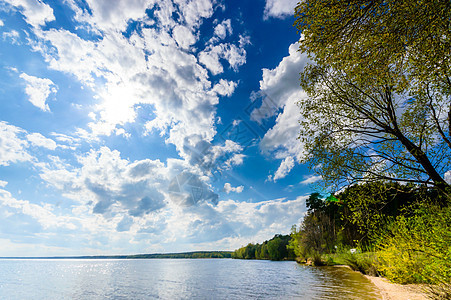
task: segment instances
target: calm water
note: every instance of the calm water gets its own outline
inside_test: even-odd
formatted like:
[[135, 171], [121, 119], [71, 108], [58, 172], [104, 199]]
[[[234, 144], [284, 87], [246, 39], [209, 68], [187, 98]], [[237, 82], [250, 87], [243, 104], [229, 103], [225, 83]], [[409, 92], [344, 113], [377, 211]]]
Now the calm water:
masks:
[[361, 275], [343, 268], [326, 267], [322, 268], [315, 268], [298, 265], [294, 262], [282, 262], [218, 259], [151, 259], [147, 260], [0, 260], [0, 299], [152, 299], [156, 298], [169, 299], [382, 299], [371, 283]]

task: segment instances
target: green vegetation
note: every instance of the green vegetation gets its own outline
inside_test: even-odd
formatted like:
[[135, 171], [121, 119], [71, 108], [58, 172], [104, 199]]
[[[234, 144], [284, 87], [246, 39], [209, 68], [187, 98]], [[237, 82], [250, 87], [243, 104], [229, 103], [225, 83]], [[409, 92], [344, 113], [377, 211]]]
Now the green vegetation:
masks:
[[319, 194], [313, 193], [306, 202], [308, 211], [300, 227], [293, 226], [289, 245], [300, 261], [309, 261], [314, 265], [325, 265], [344, 264], [365, 274], [385, 277], [396, 283], [417, 283], [430, 284], [431, 295], [438, 299], [447, 299], [451, 293], [451, 206], [441, 206], [436, 204], [444, 202], [438, 197], [445, 197], [433, 189], [428, 189], [423, 186], [407, 185], [392, 183], [375, 182], [350, 186], [335, 196], [338, 201], [330, 201], [331, 198], [321, 199]]
[[287, 248], [288, 244], [291, 239], [290, 235], [284, 235], [276, 234], [273, 238], [260, 244], [254, 244], [250, 243], [246, 246], [240, 248], [234, 251], [231, 258], [244, 259], [253, 259], [276, 260], [294, 260], [295, 257], [293, 251]]
[[129, 255], [124, 258], [131, 259], [149, 259], [153, 258], [166, 259], [186, 259], [209, 258], [232, 258], [232, 252], [228, 251], [196, 251], [194, 252], [174, 253], [152, 254], [147, 254]]
[[382, 233], [381, 240], [377, 245], [378, 249], [379, 269], [387, 278], [395, 282], [404, 283], [432, 283], [434, 284], [451, 283], [451, 207], [440, 209], [436, 207], [426, 207], [422, 206], [411, 216], [399, 216], [390, 226], [389, 230]]
[[450, 292], [451, 282], [451, 207], [437, 205], [443, 202], [439, 197], [445, 197], [436, 190], [411, 184], [404, 185], [394, 182], [373, 182], [346, 187], [342, 192], [326, 198], [317, 193], [312, 193], [306, 202], [307, 212], [300, 227], [293, 226], [290, 236], [277, 235], [272, 239], [261, 244], [250, 244], [237, 250], [232, 254], [232, 258], [255, 259], [291, 259], [295, 256], [297, 261], [304, 262], [317, 266], [343, 264], [363, 273], [374, 276], [383, 276], [396, 283], [418, 283], [431, 284], [431, 292], [439, 299], [445, 299]]

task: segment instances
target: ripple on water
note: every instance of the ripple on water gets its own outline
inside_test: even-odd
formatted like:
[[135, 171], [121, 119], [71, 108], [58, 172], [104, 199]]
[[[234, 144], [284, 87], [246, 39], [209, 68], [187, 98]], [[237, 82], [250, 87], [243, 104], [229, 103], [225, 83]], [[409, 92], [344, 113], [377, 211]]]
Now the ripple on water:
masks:
[[205, 259], [171, 260], [154, 259], [150, 260], [0, 260], [0, 291], [2, 299], [131, 299], [286, 299], [381, 299], [375, 286], [360, 274], [344, 268], [324, 267], [316, 268], [299, 265], [294, 262], [281, 262], [222, 259]]

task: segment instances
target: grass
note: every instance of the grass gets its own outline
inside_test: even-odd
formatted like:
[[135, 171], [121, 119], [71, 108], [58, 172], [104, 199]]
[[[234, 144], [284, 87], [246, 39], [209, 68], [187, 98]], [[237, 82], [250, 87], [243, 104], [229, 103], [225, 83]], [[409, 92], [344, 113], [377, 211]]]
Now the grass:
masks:
[[326, 265], [348, 265], [352, 270], [359, 271], [364, 274], [372, 276], [379, 276], [379, 273], [377, 269], [377, 255], [373, 252], [369, 252], [352, 254], [346, 251], [337, 253], [324, 255], [322, 259]]

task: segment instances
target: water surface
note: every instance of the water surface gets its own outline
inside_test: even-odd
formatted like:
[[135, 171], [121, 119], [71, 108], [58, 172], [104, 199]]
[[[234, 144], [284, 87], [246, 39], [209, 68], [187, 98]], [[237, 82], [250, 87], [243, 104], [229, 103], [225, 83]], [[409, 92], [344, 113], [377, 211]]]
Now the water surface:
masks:
[[344, 268], [324, 267], [318, 268], [303, 266], [293, 262], [281, 262], [250, 260], [212, 259], [183, 259], [91, 260], [0, 260], [0, 299], [182, 299], [381, 299], [377, 289], [362, 275]]

